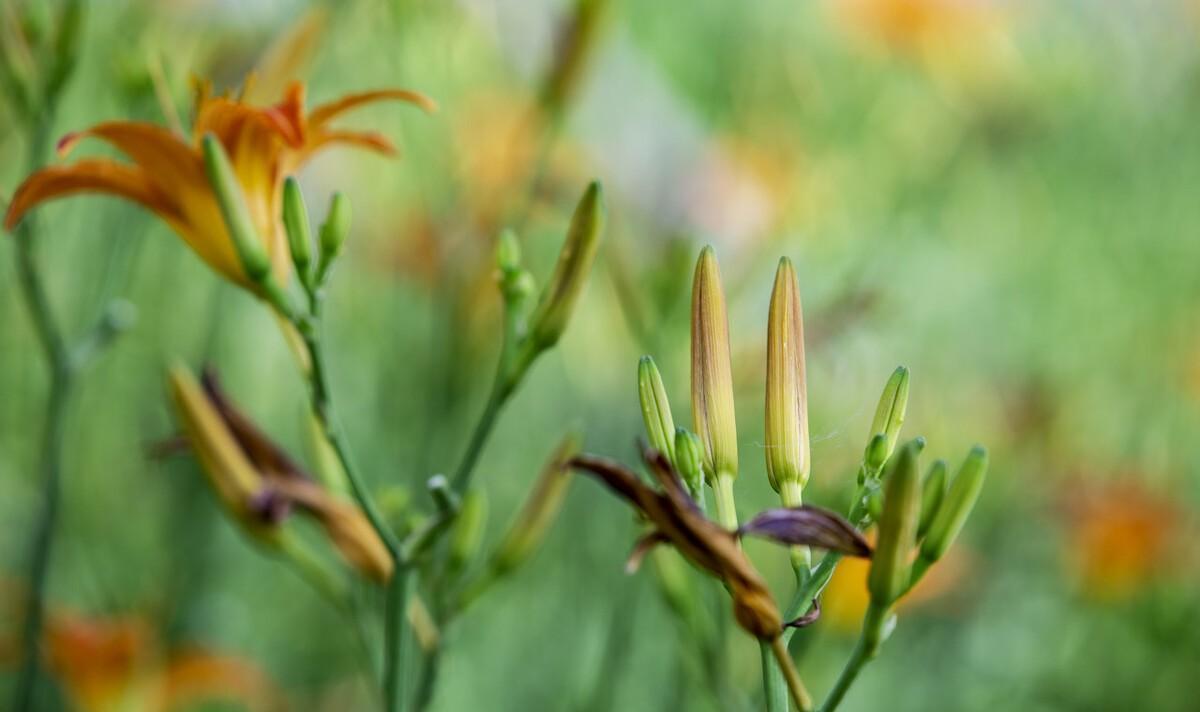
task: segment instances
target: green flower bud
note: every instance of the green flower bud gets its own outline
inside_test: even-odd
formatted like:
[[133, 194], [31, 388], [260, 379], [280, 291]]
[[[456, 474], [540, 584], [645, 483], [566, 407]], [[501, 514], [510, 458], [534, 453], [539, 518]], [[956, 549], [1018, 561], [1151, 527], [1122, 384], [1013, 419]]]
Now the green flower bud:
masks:
[[945, 490], [947, 471], [947, 464], [943, 459], [938, 459], [933, 463], [925, 477], [922, 486], [922, 500], [921, 517], [917, 535], [919, 539], [924, 536], [929, 528], [943, 499]]
[[659, 372], [652, 358], [647, 355], [640, 359], [638, 367], [638, 389], [643, 418], [650, 446], [665, 455], [671, 462], [675, 463], [675, 442], [676, 432], [668, 398]]
[[872, 602], [880, 606], [888, 606], [906, 590], [911, 572], [910, 553], [915, 544], [921, 505], [921, 482], [917, 467], [917, 448], [910, 442], [900, 449], [887, 474], [882, 514], [878, 526], [878, 539], [868, 578], [868, 587]]
[[464, 495], [451, 535], [448, 556], [448, 567], [452, 576], [462, 572], [479, 551], [485, 531], [487, 516], [487, 500], [482, 490], [473, 488]]
[[567, 463], [579, 451], [579, 441], [575, 435], [569, 435], [564, 439], [543, 469], [528, 498], [513, 524], [499, 545], [492, 563], [492, 575], [500, 578], [526, 561], [543, 539], [546, 531], [561, 508], [571, 476], [571, 471]]
[[332, 197], [328, 214], [319, 231], [319, 237], [322, 265], [327, 267], [340, 253], [350, 230], [351, 218], [351, 209], [349, 201], [342, 192], [335, 192]]
[[703, 249], [696, 266], [693, 284], [691, 335], [691, 392], [694, 428], [704, 447], [706, 459], [706, 474], [714, 488], [716, 476], [735, 477], [738, 469], [736, 424], [728, 327], [725, 300], [720, 280], [719, 267], [713, 250], [710, 246]]
[[543, 350], [554, 345], [562, 335], [585, 284], [596, 255], [606, 219], [606, 208], [600, 183], [593, 181], [588, 187], [576, 208], [553, 274], [543, 291], [530, 320], [529, 340], [534, 350]]
[[312, 255], [312, 235], [307, 210], [298, 181], [290, 176], [284, 181], [283, 196], [283, 219], [293, 263], [301, 280], [307, 284]]
[[985, 449], [977, 445], [970, 452], [949, 487], [937, 512], [934, 516], [921, 547], [921, 558], [931, 562], [939, 560], [949, 548], [963, 527], [980, 494], [988, 466], [988, 457]]
[[864, 455], [864, 462], [868, 468], [874, 471], [878, 471], [886, 462], [890, 454], [887, 436], [883, 433], [878, 433], [871, 438]]
[[229, 235], [246, 277], [253, 283], [262, 284], [270, 274], [271, 262], [262, 238], [258, 233], [245, 200], [242, 189], [222, 145], [214, 135], [209, 133], [202, 138], [202, 147], [206, 173], [219, 205]]
[[501, 232], [497, 241], [496, 252], [496, 264], [501, 273], [506, 275], [518, 271], [521, 267], [521, 251], [519, 241], [514, 231], [506, 229]]
[[697, 436], [683, 428], [679, 428], [675, 430], [674, 447], [676, 468], [694, 498], [702, 497], [703, 471], [703, 455], [702, 444]]
[[879, 401], [871, 427], [869, 438], [881, 433], [886, 436], [886, 448], [884, 458], [871, 466], [878, 469], [896, 448], [901, 427], [904, 421], [907, 404], [909, 387], [909, 370], [901, 365], [893, 373], [886, 384]]
[[801, 490], [807, 482], [810, 471], [810, 452], [802, 310], [796, 275], [790, 261], [784, 257], [779, 263], [769, 309], [767, 341], [767, 362], [765, 412], [765, 449], [768, 478], [772, 487], [781, 494], [784, 506], [800, 506]]

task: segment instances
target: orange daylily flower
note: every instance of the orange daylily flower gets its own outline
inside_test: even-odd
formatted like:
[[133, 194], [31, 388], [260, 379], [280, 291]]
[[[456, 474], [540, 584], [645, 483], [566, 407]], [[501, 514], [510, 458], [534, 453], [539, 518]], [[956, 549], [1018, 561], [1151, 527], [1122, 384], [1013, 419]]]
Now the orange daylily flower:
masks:
[[167, 222], [200, 257], [221, 275], [244, 287], [253, 288], [241, 265], [205, 171], [200, 142], [210, 132], [223, 144], [244, 193], [250, 213], [278, 277], [285, 278], [289, 270], [288, 245], [280, 219], [282, 182], [321, 149], [339, 144], [363, 148], [386, 155], [396, 151], [389, 140], [377, 132], [344, 130], [331, 127], [333, 120], [352, 109], [381, 100], [404, 100], [432, 112], [436, 103], [420, 93], [396, 88], [350, 94], [305, 113], [305, 87], [297, 81], [289, 86], [280, 102], [269, 107], [252, 106], [239, 99], [200, 93], [191, 138], [182, 137], [163, 127], [143, 122], [110, 121], [66, 136], [57, 144], [60, 155], [67, 155], [83, 138], [94, 137], [107, 142], [129, 157], [131, 164], [107, 159], [84, 159], [69, 165], [50, 166], [33, 173], [19, 186], [5, 215], [5, 229], [12, 230], [28, 210], [45, 201], [81, 193], [104, 193], [119, 196], [147, 208]]
[[224, 700], [246, 705], [246, 709], [265, 712], [284, 709], [286, 705], [279, 690], [256, 666], [245, 660], [204, 651], [197, 648], [163, 651], [145, 621], [137, 618], [93, 619], [66, 612], [56, 612], [46, 621], [45, 646], [49, 668], [61, 684], [74, 709], [84, 712], [117, 712], [134, 709], [158, 712], [187, 709], [198, 702]]

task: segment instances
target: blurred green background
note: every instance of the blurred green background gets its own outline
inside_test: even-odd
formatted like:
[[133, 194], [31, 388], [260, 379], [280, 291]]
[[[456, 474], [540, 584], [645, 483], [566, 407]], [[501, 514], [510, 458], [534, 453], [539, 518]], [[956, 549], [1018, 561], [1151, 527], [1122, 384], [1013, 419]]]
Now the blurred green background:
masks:
[[[355, 230], [328, 297], [333, 385], [357, 459], [381, 492], [405, 486], [420, 507], [425, 478], [454, 468], [487, 393], [501, 327], [490, 266], [496, 230], [517, 226], [535, 274], [548, 274], [575, 198], [593, 176], [605, 183], [611, 222], [590, 287], [559, 349], [537, 364], [488, 443], [478, 477], [490, 500], [489, 533], [498, 538], [562, 433], [578, 427], [589, 450], [633, 461], [641, 427], [635, 380], [637, 356], [652, 352], [663, 371], [679, 423], [689, 423], [687, 338], [691, 264], [703, 243], [716, 246], [730, 302], [742, 469], [736, 494], [743, 517], [775, 503], [761, 459], [766, 310], [778, 256], [795, 261], [805, 306], [814, 468], [807, 501], [844, 509], [879, 390], [897, 363], [914, 374], [906, 434], [928, 437], [927, 454], [957, 462], [974, 441], [988, 445], [993, 465], [981, 503], [940, 576], [903, 607], [897, 631], [848, 697], [844, 710], [1193, 710], [1200, 648], [1197, 529], [1200, 392], [1200, 200], [1200, 6], [1188, 0], [1143, 4], [990, 0], [668, 0], [583, 3], [597, 14], [576, 71], [558, 75], [577, 3], [557, 0], [363, 0], [331, 3], [107, 0], [88, 4], [79, 70], [67, 89], [54, 136], [113, 118], [190, 123], [192, 76], [232, 89], [299, 22], [316, 29], [295, 70], [307, 82], [310, 105], [359, 89], [398, 85], [429, 93], [442, 107], [431, 117], [402, 106], [372, 106], [343, 123], [382, 130], [403, 149], [398, 162], [344, 150], [320, 156], [300, 176], [316, 213], [336, 188], [355, 203]], [[250, 296], [215, 277], [160, 221], [111, 198], [85, 198], [44, 207], [40, 256], [60, 321], [77, 335], [117, 296], [137, 306], [139, 322], [86, 372], [68, 413], [63, 514], [49, 581], [51, 609], [92, 625], [136, 628], [137, 654], [164, 660], [195, 645], [235, 657], [301, 711], [367, 708], [353, 640], [337, 615], [285, 567], [255, 549], [223, 518], [190, 460], [147, 454], [175, 431], [164, 391], [164, 366], [174, 359], [219, 367], [230, 393], [296, 453], [304, 453], [304, 386], [273, 321]], [[679, 628], [646, 570], [627, 578], [621, 566], [637, 530], [625, 506], [580, 477], [540, 553], [444, 633], [448, 650], [434, 710], [719, 709], [683, 661]], [[20, 595], [39, 490], [34, 474], [47, 376], [15, 282], [14, 249], [0, 244], [0, 540], [0, 663], [15, 671]], [[848, 575], [834, 581], [823, 622], [800, 635], [799, 667], [818, 695], [829, 687], [853, 643], [863, 586]], [[8, 108], [0, 105], [0, 194], [7, 199], [23, 176], [24, 138]], [[752, 706], [760, 675], [754, 641], [731, 630], [725, 671]], [[32, 37], [53, 27], [55, 3], [5, 1], [0, 8]], [[784, 598], [790, 572], [780, 551], [753, 545], [749, 551]], [[110, 657], [95, 654], [83, 665], [101, 678]]]

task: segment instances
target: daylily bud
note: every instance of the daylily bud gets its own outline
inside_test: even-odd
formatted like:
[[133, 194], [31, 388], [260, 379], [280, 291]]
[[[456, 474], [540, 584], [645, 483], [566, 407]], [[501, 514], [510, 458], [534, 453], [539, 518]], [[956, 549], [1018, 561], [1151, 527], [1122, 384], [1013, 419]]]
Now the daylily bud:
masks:
[[922, 506], [920, 523], [917, 534], [918, 538], [923, 537], [931, 524], [943, 499], [946, 484], [947, 464], [944, 460], [938, 459], [933, 463], [922, 484]]
[[576, 208], [552, 277], [543, 290], [539, 302], [530, 319], [529, 343], [536, 351], [552, 347], [563, 333], [576, 303], [584, 287], [598, 248], [606, 217], [606, 209], [600, 182], [593, 181], [588, 187]]
[[711, 485], [718, 474], [733, 477], [737, 474], [737, 438], [729, 339], [725, 300], [720, 281], [719, 267], [712, 247], [704, 247], [695, 268], [692, 299], [691, 348], [691, 392], [694, 427], [705, 449], [706, 470]]
[[312, 243], [311, 230], [307, 210], [298, 181], [290, 176], [284, 181], [283, 196], [283, 218], [293, 264], [301, 278], [307, 283], [312, 256]]
[[911, 572], [910, 553], [915, 543], [921, 504], [921, 484], [917, 466], [917, 448], [910, 442], [900, 449], [887, 474], [882, 514], [878, 527], [878, 540], [868, 579], [868, 586], [872, 602], [881, 606], [890, 605], [906, 590]]
[[262, 283], [270, 274], [271, 262], [261, 237], [256, 229], [239, 182], [220, 141], [211, 132], [201, 139], [206, 173], [219, 205], [228, 232], [244, 272], [248, 279], [255, 283]]
[[675, 444], [676, 432], [668, 398], [659, 372], [652, 358], [647, 355], [640, 359], [638, 369], [638, 389], [643, 418], [650, 447], [666, 455], [669, 460], [675, 463]]
[[885, 464], [890, 453], [887, 436], [883, 433], [878, 433], [871, 438], [864, 455], [864, 464], [873, 471], [877, 471]]
[[502, 231], [497, 241], [496, 254], [496, 263], [499, 270], [505, 274], [517, 271], [521, 268], [521, 252], [518, 238], [512, 230], [507, 229]]
[[484, 535], [487, 518], [487, 499], [481, 489], [471, 489], [463, 498], [452, 532], [449, 545], [448, 568], [452, 575], [459, 573], [469, 564], [479, 550]]
[[988, 464], [988, 457], [985, 449], [977, 445], [972, 449], [950, 485], [922, 543], [921, 558], [931, 562], [940, 559], [958, 535], [977, 500], [985, 478]]
[[322, 266], [327, 267], [340, 253], [350, 230], [351, 216], [351, 209], [349, 201], [341, 192], [335, 192], [332, 197], [328, 214], [320, 229], [319, 238]]
[[884, 388], [871, 426], [869, 438], [881, 433], [886, 436], [885, 457], [877, 463], [869, 460], [869, 464], [877, 470], [897, 447], [899, 432], [904, 421], [907, 404], [909, 387], [909, 370], [901, 365], [893, 373]]
[[494, 576], [502, 576], [524, 563], [542, 541], [546, 531], [562, 506], [570, 479], [569, 461], [578, 452], [579, 444], [576, 436], [570, 435], [564, 439], [545, 466], [518, 516], [499, 546], [492, 563], [492, 568]]
[[802, 309], [795, 271], [787, 257], [780, 260], [770, 304], [767, 339], [766, 410], [765, 442], [767, 472], [771, 486], [781, 494], [784, 506], [800, 506], [801, 490], [807, 482], [810, 471], [810, 456]]
[[674, 445], [675, 457], [675, 466], [694, 498], [703, 495], [703, 454], [702, 445], [696, 435], [683, 428], [678, 428], [675, 433]]

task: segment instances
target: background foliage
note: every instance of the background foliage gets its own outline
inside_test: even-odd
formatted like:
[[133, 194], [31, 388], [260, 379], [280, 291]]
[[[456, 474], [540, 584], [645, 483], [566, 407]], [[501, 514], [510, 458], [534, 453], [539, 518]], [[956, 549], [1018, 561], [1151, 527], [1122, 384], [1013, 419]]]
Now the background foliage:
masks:
[[[369, 120], [403, 146], [400, 162], [344, 153], [320, 157], [301, 177], [315, 207], [336, 187], [353, 198], [357, 226], [329, 297], [333, 383], [363, 468], [380, 488], [412, 487], [453, 466], [487, 390], [499, 332], [498, 300], [489, 274], [495, 226], [516, 223], [537, 273], [547, 274], [575, 196], [593, 175], [607, 186], [611, 227], [586, 298], [559, 350], [535, 369], [493, 436], [480, 471], [497, 535], [567, 425], [582, 427], [588, 449], [631, 459], [640, 424], [634, 380], [637, 356], [653, 352], [686, 423], [688, 282], [701, 244], [716, 245], [729, 294], [743, 461], [738, 506], [749, 513], [774, 502], [760, 463], [765, 330], [771, 275], [780, 253], [794, 259], [806, 308], [814, 472], [808, 500], [843, 508], [879, 388], [898, 362], [914, 374], [907, 433], [928, 435], [939, 456], [955, 457], [976, 440], [989, 444], [993, 468], [980, 506], [941, 576], [911, 601], [896, 635], [847, 700], [846, 709], [1061, 710], [1192, 709], [1200, 639], [1196, 535], [1200, 341], [1196, 335], [1200, 160], [1200, 10], [1187, 0], [1141, 5], [1023, 0], [611, 1], [553, 142], [524, 129], [570, 2], [367, 0], [326, 4], [306, 71], [311, 102], [381, 85], [419, 88], [442, 104], [434, 117], [391, 107], [370, 108]], [[49, 585], [52, 607], [91, 619], [139, 620], [156, 655], [195, 644], [223, 650], [260, 669], [300, 709], [340, 709], [361, 695], [352, 639], [308, 587], [250, 547], [221, 516], [188, 460], [149, 457], [150, 446], [173, 433], [162, 382], [170, 358], [217, 364], [233, 394], [297, 452], [303, 452], [303, 389], [276, 328], [245, 294], [218, 280], [157, 221], [118, 201], [88, 198], [46, 207], [42, 255], [59, 319], [79, 332], [114, 295], [136, 304], [140, 321], [87, 374], [69, 415], [64, 514]], [[681, 697], [676, 627], [646, 573], [627, 579], [620, 569], [635, 529], [626, 510], [580, 479], [542, 552], [455, 627], [436, 709], [665, 709], [681, 699], [702, 710], [701, 696]], [[78, 74], [67, 91], [55, 135], [109, 118], [188, 119], [192, 75], [235, 88], [271, 41], [316, 7], [294, 1], [91, 2]], [[45, 376], [14, 282], [13, 250], [0, 249], [0, 564], [5, 591], [17, 592], [38, 491], [32, 477]], [[824, 621], [808, 632], [800, 666], [816, 691], [828, 687], [851, 641], [864, 595], [850, 568], [835, 583]], [[0, 192], [12, 194], [23, 147], [5, 107], [0, 107]], [[728, 666], [738, 687], [755, 689], [758, 661], [752, 640], [733, 635]], [[750, 551], [775, 582], [788, 577], [787, 559], [761, 547]], [[5, 10], [48, 21], [40, 3], [4, 2]], [[543, 166], [531, 192], [523, 170]]]

